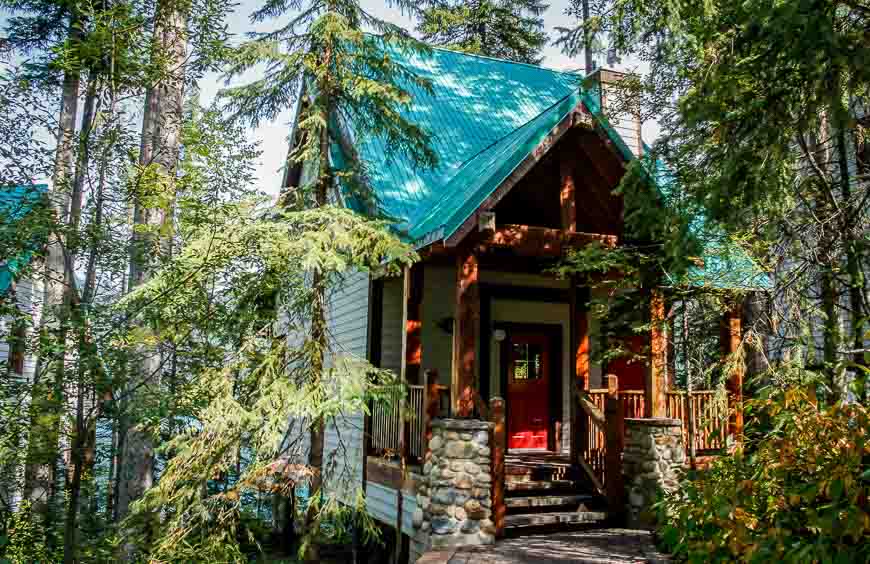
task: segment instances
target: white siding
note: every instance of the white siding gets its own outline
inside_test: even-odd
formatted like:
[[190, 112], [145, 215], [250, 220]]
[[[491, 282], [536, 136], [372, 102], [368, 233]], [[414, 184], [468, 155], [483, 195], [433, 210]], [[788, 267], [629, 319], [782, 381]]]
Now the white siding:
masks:
[[447, 319], [451, 321], [455, 314], [455, 293], [456, 279], [455, 268], [445, 267], [425, 266], [424, 279], [422, 322], [421, 338], [423, 343], [422, 358], [422, 369], [437, 369], [439, 376], [439, 382], [443, 385], [449, 385], [451, 380], [453, 342], [452, 331], [445, 331], [438, 326], [439, 321]]
[[[14, 288], [17, 306], [21, 312], [27, 313], [33, 316], [33, 325], [28, 329], [31, 333], [38, 326], [41, 312], [40, 305], [42, 301], [42, 284], [26, 279], [17, 281]], [[9, 340], [11, 328], [11, 318], [1, 318], [0, 323], [0, 362], [4, 367], [9, 357]], [[23, 377], [26, 382], [32, 382], [35, 369], [35, 355], [27, 354], [24, 360], [24, 368]]]
[[[335, 419], [326, 426], [324, 441], [324, 461], [331, 478], [326, 487], [343, 502], [353, 504], [362, 485], [362, 472], [364, 460], [364, 413], [353, 413]], [[332, 348], [337, 357], [354, 357], [365, 360], [367, 349], [367, 341], [369, 302], [369, 275], [365, 272], [356, 272], [349, 275], [330, 297], [329, 310], [329, 329], [332, 340]]]
[[[17, 282], [14, 287], [16, 303], [20, 312], [32, 315], [32, 324], [28, 329], [27, 338], [31, 337], [40, 322], [42, 295], [42, 283], [25, 279]], [[23, 459], [14, 457], [8, 460], [0, 460], [0, 496], [3, 502], [15, 508], [20, 501], [21, 495], [19, 487], [23, 482]], [[0, 378], [5, 378], [10, 349], [9, 345], [10, 333], [12, 326], [12, 318], [0, 318]], [[32, 385], [35, 369], [36, 359], [34, 355], [27, 353], [24, 359], [23, 374], [19, 377], [19, 384], [26, 386]], [[27, 410], [27, 404], [21, 401], [26, 401], [27, 393], [21, 396], [0, 397], [0, 401], [10, 401], [6, 409]]]
[[[395, 528], [398, 505], [398, 497], [397, 490], [369, 481], [366, 488], [366, 505], [368, 514], [374, 518], [390, 526]], [[415, 492], [403, 491], [402, 514], [402, 533], [408, 535], [413, 535], [413, 514], [417, 506]]]

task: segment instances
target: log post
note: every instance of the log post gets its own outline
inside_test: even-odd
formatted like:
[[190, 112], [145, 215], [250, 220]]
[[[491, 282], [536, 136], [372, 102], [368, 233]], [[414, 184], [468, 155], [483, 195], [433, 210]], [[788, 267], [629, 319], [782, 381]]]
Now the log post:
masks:
[[742, 313], [742, 304], [736, 302], [723, 316], [720, 337], [720, 344], [723, 356], [723, 365], [730, 370], [726, 382], [726, 387], [731, 405], [728, 429], [728, 433], [738, 441], [742, 441], [743, 427], [742, 393], [744, 374], [744, 365], [742, 356], [739, 354], [742, 340], [742, 329], [741, 325]]
[[491, 447], [492, 481], [492, 490], [491, 494], [492, 504], [492, 519], [495, 529], [495, 538], [504, 538], [506, 509], [505, 498], [505, 458], [507, 442], [505, 400], [499, 397], [493, 397], [490, 403], [490, 421], [494, 424]]
[[666, 417], [667, 404], [666, 389], [666, 353], [667, 349], [666, 334], [664, 329], [665, 317], [665, 304], [664, 297], [660, 290], [653, 290], [650, 297], [650, 346], [651, 356], [648, 368], [646, 373], [644, 407], [644, 417]]
[[573, 386], [579, 386], [583, 389], [589, 389], [590, 365], [590, 346], [586, 303], [588, 299], [588, 288], [576, 288], [576, 282], [572, 279], [570, 297], [569, 312], [571, 348], [573, 359], [571, 363], [571, 386], [570, 419], [571, 423], [570, 434], [570, 447], [573, 461], [577, 456], [582, 456], [588, 451], [588, 429], [584, 426], [585, 418], [578, 405], [573, 392]]
[[617, 522], [621, 522], [624, 511], [624, 484], [622, 472], [622, 455], [624, 443], [624, 415], [623, 404], [619, 396], [617, 375], [607, 375], [607, 396], [605, 406], [606, 438], [605, 469], [605, 489], [609, 512]]
[[452, 404], [457, 417], [470, 417], [474, 412], [475, 356], [476, 343], [480, 330], [480, 307], [478, 258], [472, 248], [462, 248], [457, 258], [457, 271], [455, 327], [453, 339], [454, 358], [453, 381], [451, 387]]

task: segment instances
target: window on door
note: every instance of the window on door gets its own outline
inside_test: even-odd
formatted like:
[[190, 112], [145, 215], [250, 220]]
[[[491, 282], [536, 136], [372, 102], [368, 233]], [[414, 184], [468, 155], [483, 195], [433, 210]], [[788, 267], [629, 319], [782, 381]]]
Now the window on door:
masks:
[[512, 376], [515, 381], [524, 381], [540, 379], [542, 375], [542, 360], [543, 350], [541, 346], [537, 344], [523, 343], [513, 343], [513, 372]]

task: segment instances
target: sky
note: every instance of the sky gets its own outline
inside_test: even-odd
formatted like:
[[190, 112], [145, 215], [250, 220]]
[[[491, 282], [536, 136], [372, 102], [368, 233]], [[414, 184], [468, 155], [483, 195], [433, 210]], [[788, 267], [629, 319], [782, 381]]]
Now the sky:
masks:
[[[280, 171], [287, 153], [287, 138], [292, 126], [292, 114], [288, 110], [271, 123], [262, 124], [251, 133], [252, 138], [260, 142], [260, 147], [263, 152], [256, 173], [259, 179], [261, 188], [269, 194], [277, 195], [282, 179]], [[572, 19], [564, 13], [569, 4], [568, 0], [554, 0], [544, 16], [545, 27], [552, 40], [543, 51], [544, 60], [542, 66], [562, 70], [577, 69], [583, 67], [583, 56], [571, 58], [563, 54], [558, 47], [552, 44], [556, 36], [555, 27], [568, 27], [573, 24]], [[396, 8], [390, 7], [385, 0], [361, 0], [362, 8], [375, 16], [408, 29], [413, 29], [415, 23], [412, 19], [402, 15]], [[229, 22], [231, 32], [241, 34], [252, 29], [248, 17], [258, 3], [250, 0], [243, 0]], [[200, 84], [202, 91], [202, 103], [207, 105], [224, 84], [219, 76], [207, 76]], [[625, 61], [612, 66], [615, 70], [628, 71], [642, 71], [637, 62]], [[643, 133], [646, 143], [650, 142], [657, 131], [655, 124], [645, 124]]]
[[[250, 138], [259, 142], [262, 153], [256, 170], [259, 186], [262, 190], [274, 196], [278, 194], [282, 178], [281, 170], [287, 151], [287, 138], [291, 128], [292, 114], [288, 109], [272, 122], [262, 124], [250, 132]], [[561, 70], [575, 70], [582, 67], [582, 54], [576, 58], [567, 57], [552, 43], [556, 36], [555, 27], [570, 27], [574, 22], [564, 13], [569, 4], [568, 0], [554, 0], [544, 15], [545, 28], [552, 42], [543, 50], [544, 59], [541, 66]], [[260, 2], [253, 0], [241, 0], [228, 21], [229, 31], [236, 36], [235, 40], [239, 42], [247, 31], [268, 31], [271, 25], [278, 25], [283, 22], [277, 20], [267, 25], [261, 24], [255, 29], [249, 21], [250, 14]], [[361, 0], [362, 8], [376, 17], [412, 30], [415, 22], [384, 0]], [[201, 104], [208, 106], [225, 83], [218, 74], [211, 74], [203, 78], [199, 83]], [[636, 62], [628, 60], [612, 66], [615, 70], [643, 72], [643, 68]], [[643, 132], [645, 141], [649, 144], [657, 132], [656, 124], [644, 124]], [[0, 13], [0, 28], [5, 26], [8, 13]], [[234, 84], [255, 78], [255, 74], [248, 74]], [[48, 182], [48, 179], [36, 179], [37, 182]]]

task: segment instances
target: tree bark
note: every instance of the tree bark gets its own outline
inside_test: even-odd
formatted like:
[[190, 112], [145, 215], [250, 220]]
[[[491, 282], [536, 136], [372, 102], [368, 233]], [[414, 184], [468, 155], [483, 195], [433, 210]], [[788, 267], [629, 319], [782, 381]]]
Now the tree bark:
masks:
[[[309, 465], [313, 473], [309, 487], [309, 503], [304, 522], [304, 529], [309, 538], [304, 556], [305, 562], [319, 562], [319, 547], [317, 542], [319, 505], [314, 496], [320, 496], [323, 484], [324, 434], [324, 421], [322, 417], [312, 422], [310, 430]], [[312, 361], [312, 373], [321, 385], [328, 341], [325, 299], [326, 295], [326, 281], [319, 270], [314, 270], [312, 282], [312, 306], [311, 339], [316, 345], [315, 355]], [[328, 152], [329, 146], [328, 128], [325, 127], [320, 135], [320, 176], [315, 195], [315, 207], [322, 207], [326, 205], [328, 192], [332, 177], [329, 168]], [[329, 116], [329, 103], [325, 107]], [[325, 58], [329, 57], [328, 49]]]
[[[146, 282], [157, 265], [168, 244], [164, 229], [171, 220], [171, 210], [166, 207], [159, 208], [147, 207], [142, 200], [144, 193], [160, 190], [173, 201], [181, 131], [187, 49], [186, 14], [179, 4], [171, 0], [164, 0], [157, 5], [153, 42], [153, 57], [166, 58], [168, 66], [158, 82], [147, 91], [143, 121], [140, 161], [139, 166], [156, 174], [158, 186], [144, 184], [140, 173], [134, 211], [134, 227], [145, 227], [143, 231], [134, 234], [130, 257], [129, 288], [132, 289]], [[131, 503], [141, 497], [154, 481], [153, 469], [155, 454], [153, 440], [148, 431], [136, 425], [128, 425], [122, 458], [119, 464], [117, 508], [119, 520], [129, 516]], [[159, 347], [143, 347], [138, 365], [133, 368], [128, 384], [131, 397], [148, 397], [159, 383], [162, 361]], [[135, 547], [128, 541], [124, 547], [124, 556], [128, 561], [134, 558]], [[148, 179], [156, 178], [149, 172]]]
[[[58, 350], [65, 351], [65, 321], [64, 305], [66, 268], [65, 268], [63, 232], [68, 220], [69, 196], [74, 147], [75, 126], [78, 110], [78, 94], [80, 82], [80, 71], [75, 67], [64, 72], [58, 123], [57, 144], [52, 179], [51, 202], [55, 217], [56, 227], [49, 240], [45, 262], [43, 308], [40, 332], [51, 336]], [[41, 515], [46, 526], [51, 524], [56, 497], [57, 462], [59, 458], [59, 436], [63, 399], [64, 368], [65, 354], [51, 349], [39, 351], [34, 374], [30, 418], [30, 433], [25, 471], [24, 497], [32, 503], [34, 511]], [[74, 17], [70, 23], [69, 34], [72, 40], [81, 36]]]

